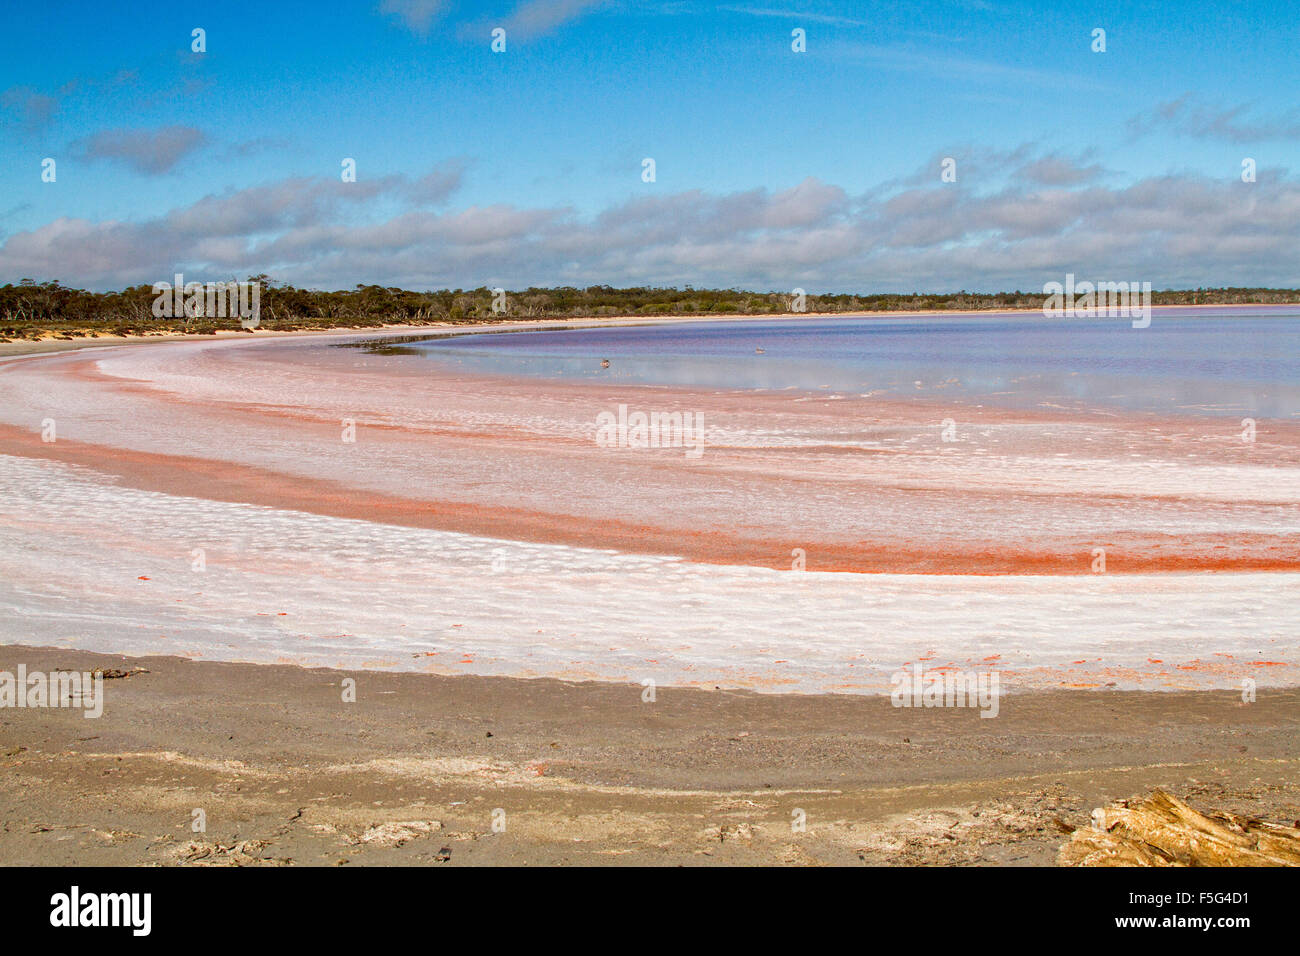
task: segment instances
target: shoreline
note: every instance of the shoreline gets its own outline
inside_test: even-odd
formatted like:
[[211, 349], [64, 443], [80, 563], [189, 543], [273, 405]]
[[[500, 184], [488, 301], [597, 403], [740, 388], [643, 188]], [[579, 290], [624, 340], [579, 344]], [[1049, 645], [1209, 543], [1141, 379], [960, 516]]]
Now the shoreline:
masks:
[[[1247, 705], [1234, 692], [1032, 692], [1007, 698], [997, 719], [983, 720], [972, 709], [893, 709], [887, 699], [660, 688], [654, 703], [642, 702], [640, 685], [356, 672], [138, 657], [9, 645], [0, 648], [0, 671], [145, 667], [145, 672], [105, 682], [104, 716], [93, 721], [70, 709], [0, 709], [0, 802], [5, 820], [4, 855], [10, 865], [474, 865], [478, 864], [693, 865], [1054, 865], [1067, 828], [1086, 825], [1092, 808], [1162, 787], [1195, 805], [1286, 823], [1300, 815], [1300, 689], [1269, 690]], [[356, 678], [356, 703], [343, 703], [340, 685], [346, 675]], [[194, 810], [203, 810], [207, 831], [193, 832]], [[793, 831], [793, 811], [806, 814], [806, 832]], [[503, 810], [504, 832], [493, 832], [493, 810]]]
[[[1097, 545], [1113, 555], [1108, 572], [1281, 571], [1300, 568], [1300, 534], [1246, 534], [1228, 510], [1257, 509], [1256, 527], [1275, 526], [1291, 499], [1292, 470], [1300, 467], [1300, 423], [1267, 421], [1257, 446], [1242, 446], [1231, 419], [988, 407], [932, 398], [907, 400], [516, 378], [391, 365], [323, 346], [362, 337], [357, 333], [286, 333], [261, 340], [135, 341], [128, 347], [11, 356], [0, 362], [0, 396], [10, 384], [13, 408], [31, 406], [25, 420], [0, 421], [0, 453], [95, 468], [141, 490], [170, 493], [181, 487], [200, 497], [498, 538], [679, 557], [710, 564], [789, 568], [791, 548], [802, 546], [815, 570], [875, 573], [1076, 574], [1085, 572]], [[710, 439], [707, 454], [695, 460], [671, 452], [597, 448], [592, 437], [597, 410], [625, 404], [693, 409], [735, 440]], [[970, 508], [1004, 513], [1006, 522], [1026, 523], [1025, 506], [1040, 507], [1046, 524], [1062, 523], [1062, 508], [1096, 512], [1088, 534], [1024, 536], [971, 521]], [[344, 467], [323, 447], [340, 421], [355, 421], [364, 441], [348, 454], [373, 460], [373, 467]], [[1223, 512], [1191, 547], [1177, 539], [1190, 509], [1209, 498]], [[719, 479], [780, 510], [764, 517], [718, 498]], [[886, 503], [892, 500], [961, 533], [923, 536]], [[470, 478], [506, 468], [532, 472], [538, 481], [510, 490]], [[1114, 537], [1124, 505], [1171, 512]], [[598, 499], [599, 518], [561, 493], [577, 475]], [[824, 521], [806, 511], [809, 493], [845, 498]], [[155, 420], [173, 436], [195, 431], [195, 440], [141, 439], [139, 424]], [[960, 418], [967, 444], [939, 442], [940, 422]], [[48, 418], [64, 421], [53, 444], [32, 426]], [[432, 455], [459, 462], [458, 476], [423, 460]], [[874, 519], [851, 504], [863, 495], [882, 512]], [[1100, 495], [1087, 476], [1102, 466], [1108, 484]], [[625, 491], [629, 480], [653, 482], [631, 500]], [[249, 449], [255, 434], [260, 447], [285, 446], [274, 455]], [[1215, 471], [1213, 466], [1236, 470], [1231, 484]], [[109, 414], [114, 424], [77, 425]], [[1150, 468], [1168, 474], [1152, 488]], [[1210, 461], [1193, 463], [1207, 441]], [[410, 335], [409, 328], [393, 328], [384, 337]]]
[[[342, 326], [318, 329], [279, 330], [259, 329], [251, 332], [240, 329], [225, 329], [210, 335], [172, 331], [124, 336], [101, 335], [87, 339], [61, 340], [53, 330], [46, 330], [42, 339], [0, 342], [0, 361], [13, 356], [46, 354], [74, 350], [166, 341], [205, 341], [277, 337], [317, 337], [331, 335], [365, 335], [372, 332], [379, 336], [419, 334], [432, 329], [440, 334], [464, 335], [482, 332], [519, 331], [542, 328], [595, 328], [646, 325], [665, 325], [707, 322], [792, 321], [832, 318], [932, 318], [994, 315], [1043, 316], [1043, 309], [988, 309], [983, 310], [832, 312], [780, 313], [776, 314], [656, 316], [617, 316], [495, 320], [469, 325], [462, 323], [431, 323], [418, 325]], [[1176, 309], [1256, 309], [1273, 307], [1270, 303], [1242, 304], [1221, 303], [1201, 305], [1151, 305], [1152, 312]], [[1299, 302], [1275, 304], [1281, 308], [1300, 307]]]
[[[0, 364], [1, 606], [11, 608], [10, 639], [137, 653], [164, 648], [193, 656], [475, 674], [604, 679], [649, 678], [668, 686], [711, 684], [771, 691], [878, 693], [907, 664], [999, 671], [1007, 685], [1183, 689], [1300, 683], [1285, 594], [1300, 560], [1300, 425], [1264, 422], [1253, 445], [1219, 422], [963, 408], [958, 443], [941, 442], [939, 422], [956, 409], [930, 401], [843, 400], [474, 376], [329, 347], [352, 332], [216, 342], [204, 340], [19, 357]], [[713, 429], [706, 455], [601, 447], [592, 436], [598, 410], [621, 403], [702, 411]]]

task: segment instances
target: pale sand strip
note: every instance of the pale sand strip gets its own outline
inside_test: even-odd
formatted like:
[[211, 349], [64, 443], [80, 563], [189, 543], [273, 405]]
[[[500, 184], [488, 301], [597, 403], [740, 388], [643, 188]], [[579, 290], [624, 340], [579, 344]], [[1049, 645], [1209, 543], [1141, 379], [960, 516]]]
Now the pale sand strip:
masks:
[[[1197, 805], [1284, 823], [1300, 817], [1296, 743], [1300, 722], [1298, 691], [1265, 691], [1249, 706], [1233, 692], [1107, 693], [1030, 692], [1011, 699], [994, 721], [959, 709], [896, 709], [881, 697], [781, 695], [661, 689], [654, 704], [643, 703], [639, 686], [465, 677], [360, 673], [355, 704], [342, 703], [342, 672], [153, 658], [127, 659], [63, 650], [0, 647], [0, 670], [145, 666], [149, 672], [106, 683], [104, 715], [92, 721], [69, 709], [7, 711], [0, 727], [0, 858], [9, 864], [439, 864], [909, 864], [1052, 865], [1069, 827], [1085, 826], [1094, 807], [1162, 787]], [[194, 832], [195, 809], [205, 812], [206, 831]], [[497, 810], [505, 831], [491, 828]], [[807, 827], [794, 830], [797, 810]]]

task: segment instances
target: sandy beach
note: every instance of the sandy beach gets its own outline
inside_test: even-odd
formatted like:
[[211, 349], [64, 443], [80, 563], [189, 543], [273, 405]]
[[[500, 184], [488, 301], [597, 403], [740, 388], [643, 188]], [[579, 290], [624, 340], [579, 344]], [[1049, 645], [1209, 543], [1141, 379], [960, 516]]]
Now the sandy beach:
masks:
[[[1234, 420], [977, 406], [937, 394], [912, 401], [533, 380], [452, 372], [334, 345], [379, 336], [363, 332], [146, 339], [102, 348], [66, 342], [36, 354], [17, 344], [0, 364], [0, 668], [146, 667], [148, 672], [107, 682], [105, 717], [87, 722], [75, 711], [3, 710], [5, 859], [25, 863], [377, 862], [588, 863], [1051, 863], [1067, 831], [1103, 802], [1160, 786], [1202, 804], [1284, 820], [1300, 816], [1294, 769], [1299, 673], [1292, 598], [1300, 551], [1300, 425], [1266, 420], [1248, 445]], [[968, 709], [897, 709], [888, 701], [891, 674], [920, 664], [934, 671], [996, 670], [1006, 697], [995, 721]], [[621, 405], [701, 414], [709, 427], [704, 450], [600, 448], [596, 416]], [[191, 809], [207, 808], [207, 835], [189, 830]], [[357, 704], [339, 701], [344, 678], [359, 681]], [[491, 829], [493, 808], [506, 810], [508, 839]], [[791, 835], [792, 810], [807, 811], [808, 832]]]
[[[777, 695], [695, 689], [661, 689], [654, 704], [642, 702], [640, 688], [612, 684], [378, 673], [358, 675], [356, 703], [342, 703], [341, 672], [12, 647], [0, 648], [0, 667], [148, 669], [105, 684], [104, 716], [88, 721], [76, 710], [5, 710], [0, 727], [1, 850], [6, 864], [155, 865], [630, 865], [1053, 865], [1069, 828], [1085, 825], [1094, 806], [1161, 786], [1194, 804], [1287, 823], [1300, 814], [1299, 694], [1294, 690], [1263, 693], [1248, 706], [1234, 692], [1032, 692], [1009, 699], [996, 721], [957, 709], [899, 710], [882, 697]], [[206, 832], [193, 830], [194, 810], [204, 811]], [[807, 829], [793, 831], [794, 812], [803, 811]]]

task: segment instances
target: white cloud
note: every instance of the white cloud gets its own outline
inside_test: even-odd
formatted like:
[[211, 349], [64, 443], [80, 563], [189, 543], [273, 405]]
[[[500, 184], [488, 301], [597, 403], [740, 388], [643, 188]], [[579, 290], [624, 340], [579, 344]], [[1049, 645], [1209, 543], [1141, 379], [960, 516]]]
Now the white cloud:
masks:
[[505, 23], [508, 35], [525, 39], [546, 34], [566, 23], [577, 19], [594, 9], [604, 4], [606, 0], [527, 0], [516, 8]]
[[720, 6], [719, 11], [758, 17], [775, 18], [838, 26], [866, 27], [871, 25], [868, 21], [827, 14], [770, 8], [763, 8], [740, 6]]
[[74, 151], [83, 161], [112, 161], [119, 162], [142, 174], [155, 175], [166, 173], [175, 168], [180, 161], [194, 153], [208, 142], [207, 136], [196, 127], [173, 125], [151, 129], [113, 129], [100, 131], [73, 144]]
[[383, 0], [379, 8], [381, 12], [399, 20], [411, 31], [423, 36], [429, 32], [433, 22], [442, 12], [446, 5], [445, 0]]
[[1152, 111], [1132, 117], [1127, 125], [1134, 134], [1145, 134], [1160, 129], [1173, 131], [1190, 137], [1245, 144], [1267, 141], [1300, 140], [1300, 109], [1292, 109], [1282, 114], [1251, 119], [1252, 108], [1246, 104], [1227, 107], [1210, 106], [1199, 101], [1189, 92], [1176, 99], [1159, 104]]
[[10, 114], [28, 131], [41, 129], [49, 123], [58, 107], [58, 101], [53, 97], [39, 92], [30, 87], [23, 86], [9, 88], [0, 93], [0, 109]]
[[1295, 285], [1294, 254], [1300, 239], [1300, 181], [1281, 170], [1261, 169], [1257, 183], [1187, 174], [1148, 178], [1123, 187], [1103, 186], [1091, 167], [1058, 155], [1036, 157], [1015, 151], [1019, 162], [1001, 183], [981, 190], [966, 181], [943, 185], [932, 168], [925, 181], [855, 196], [813, 177], [785, 189], [643, 194], [586, 217], [565, 206], [529, 208], [506, 204], [446, 207], [460, 182], [461, 165], [449, 163], [418, 179], [396, 176], [352, 185], [321, 178], [289, 179], [203, 198], [154, 219], [132, 223], [64, 218], [8, 237], [0, 248], [0, 276], [46, 278], [103, 289], [156, 280], [178, 270], [199, 275], [266, 274], [304, 286], [341, 289], [361, 282], [414, 288], [577, 284], [710, 286], [859, 292], [1035, 289], [1068, 271], [1095, 278], [1150, 281], [1158, 288], [1215, 285]]

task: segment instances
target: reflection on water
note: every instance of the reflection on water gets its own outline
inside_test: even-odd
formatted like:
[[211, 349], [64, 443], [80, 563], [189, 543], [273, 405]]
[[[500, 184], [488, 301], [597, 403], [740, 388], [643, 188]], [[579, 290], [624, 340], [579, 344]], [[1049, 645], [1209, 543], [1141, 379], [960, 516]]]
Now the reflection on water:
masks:
[[1110, 407], [1157, 412], [1279, 417], [1300, 416], [1300, 307], [1252, 307], [1228, 310], [1191, 308], [1156, 311], [1150, 328], [1134, 330], [1128, 320], [1052, 320], [1020, 314], [994, 313], [976, 316], [868, 317], [676, 324], [476, 334], [369, 345], [369, 349], [391, 355], [419, 356], [473, 372], [602, 382], [721, 388], [813, 390], [891, 398], [907, 397], [1014, 406]]

